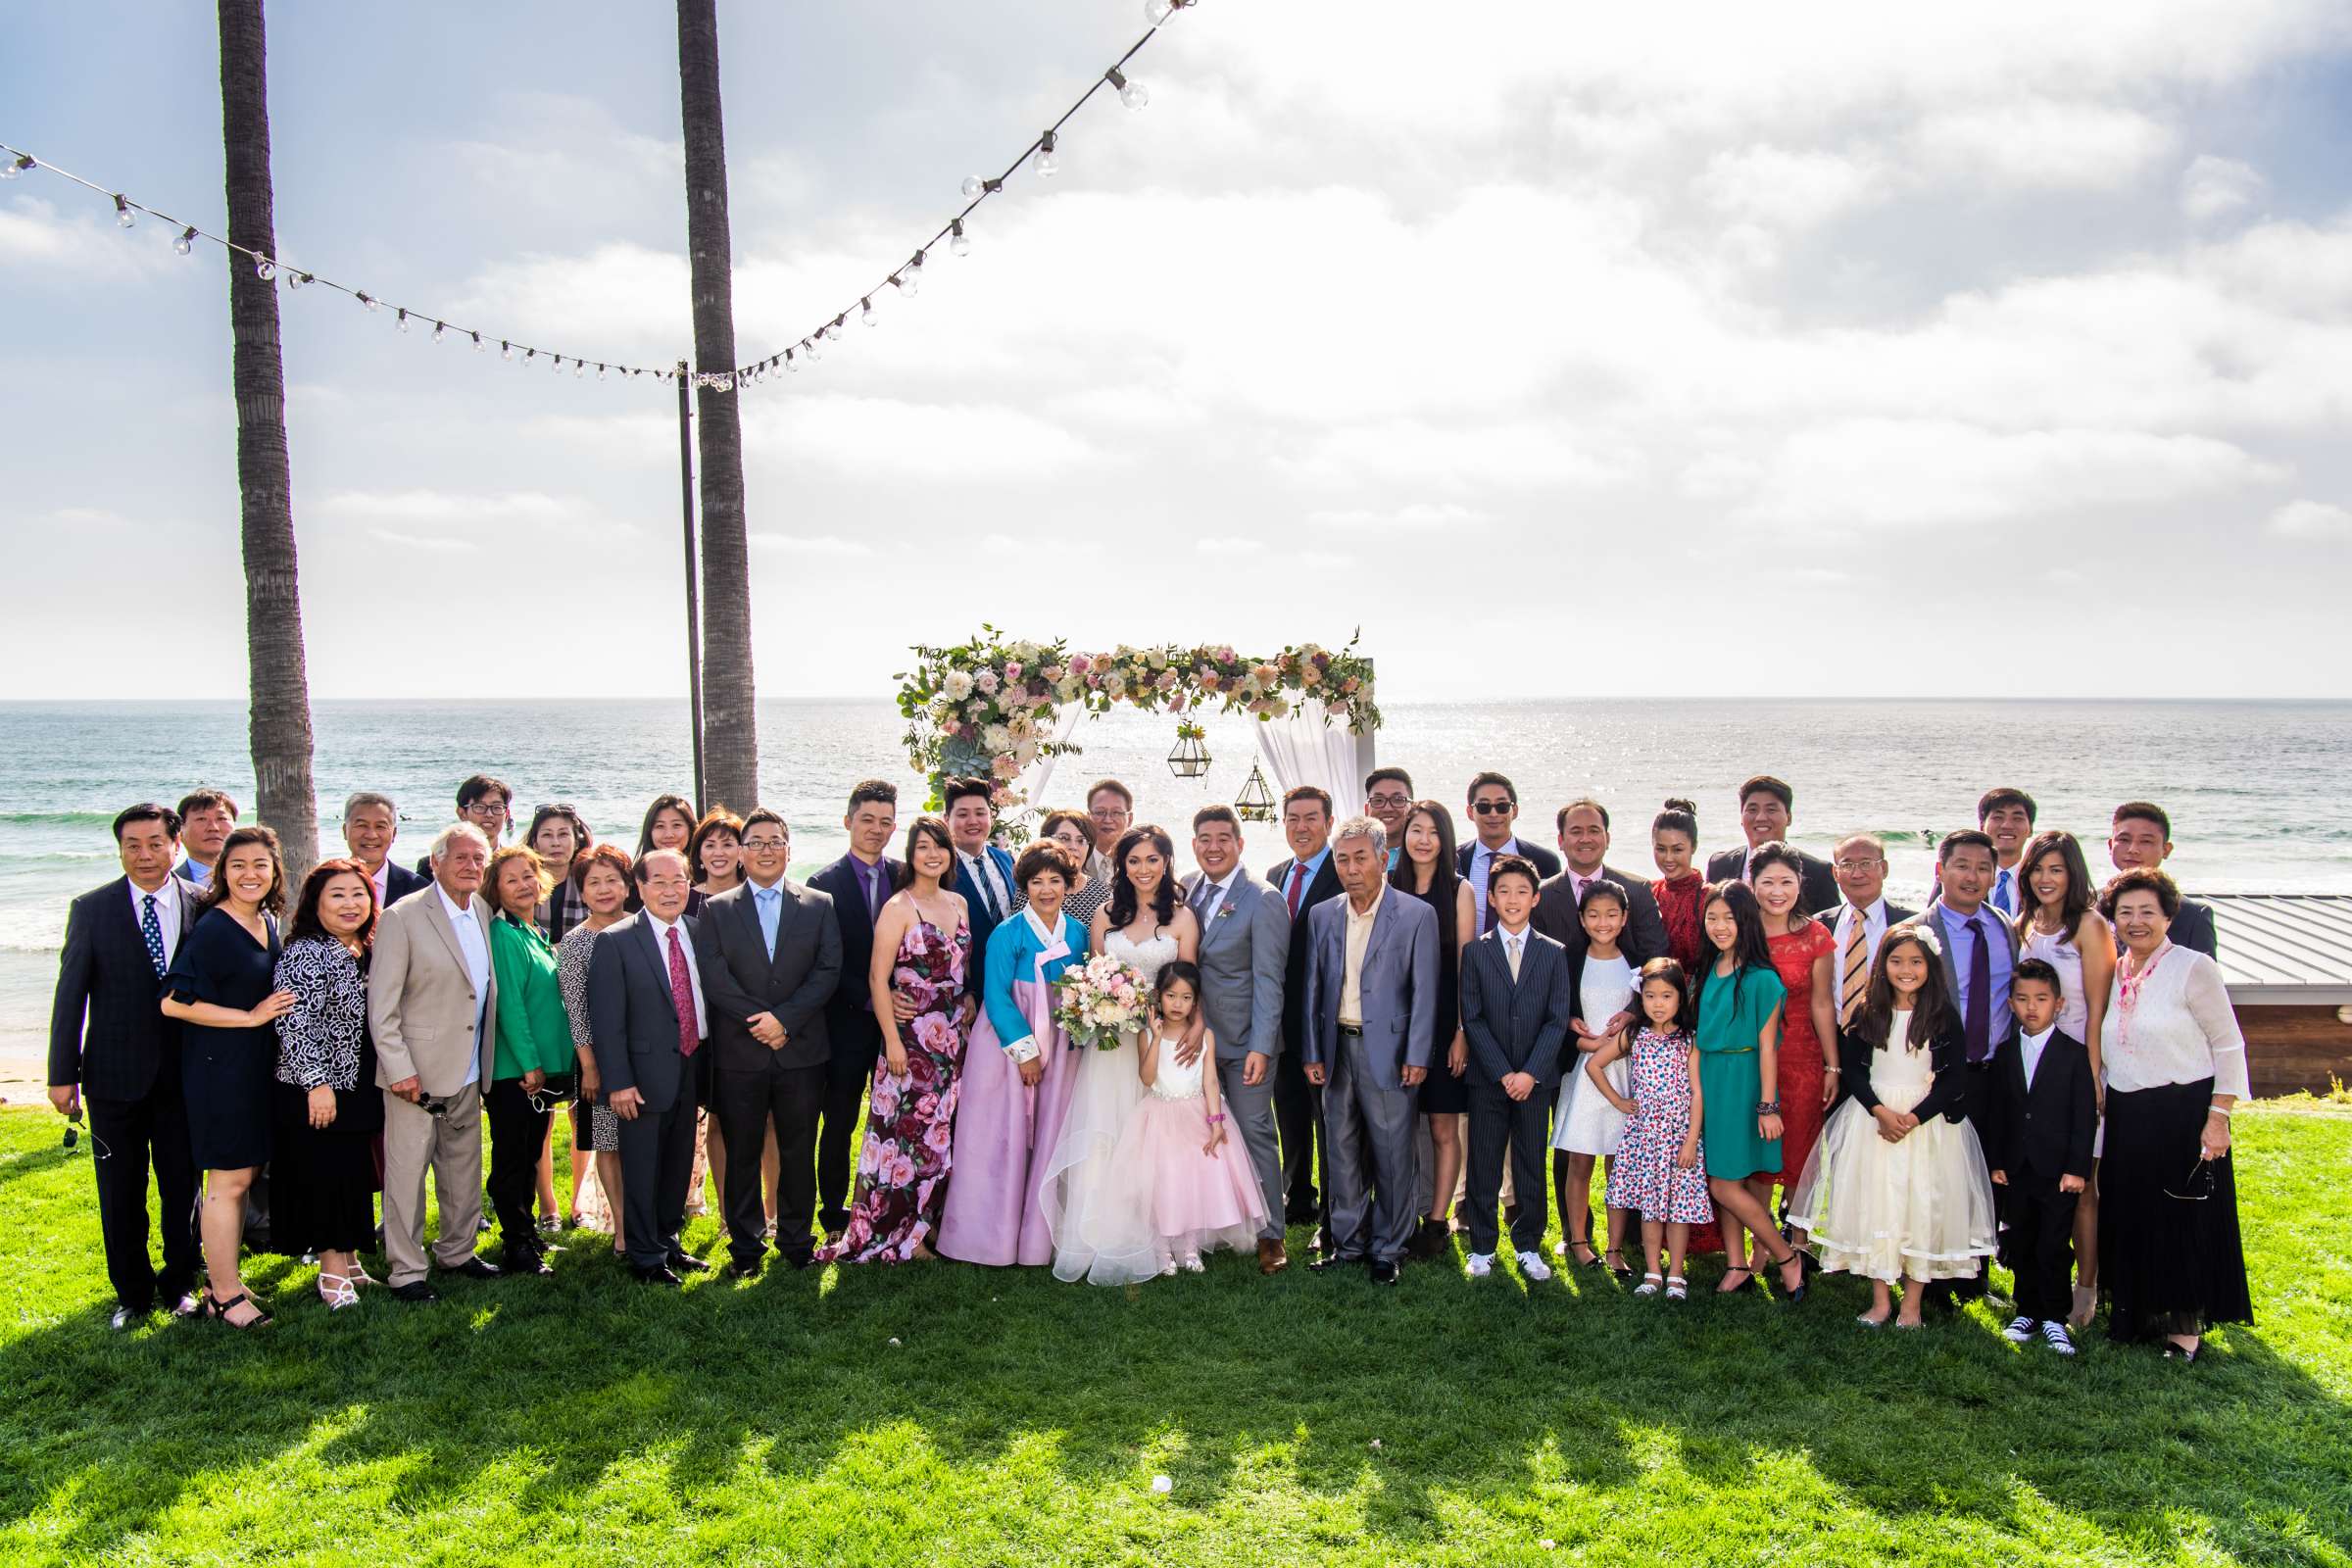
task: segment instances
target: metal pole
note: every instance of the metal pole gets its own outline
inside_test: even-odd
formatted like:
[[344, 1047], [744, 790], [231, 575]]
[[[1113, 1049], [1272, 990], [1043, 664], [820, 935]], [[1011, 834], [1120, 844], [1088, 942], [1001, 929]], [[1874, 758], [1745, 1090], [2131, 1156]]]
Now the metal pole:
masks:
[[701, 667], [702, 663], [691, 391], [691, 379], [685, 360], [676, 363], [680, 448], [690, 713], [695, 800], [698, 816], [705, 805], [705, 737]]

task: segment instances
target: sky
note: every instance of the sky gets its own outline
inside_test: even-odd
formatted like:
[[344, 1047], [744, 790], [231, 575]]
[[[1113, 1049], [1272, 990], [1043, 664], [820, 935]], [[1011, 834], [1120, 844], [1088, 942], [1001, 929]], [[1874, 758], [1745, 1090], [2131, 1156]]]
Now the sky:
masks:
[[[1019, 172], [970, 225], [974, 245], [804, 373], [742, 392], [760, 695], [888, 697], [909, 644], [958, 641], [985, 621], [1039, 640], [1341, 644], [1359, 630], [1387, 696], [2347, 696], [2352, 681], [2352, 10], [2337, 0], [1642, 6], [1201, 0], [1134, 62], [1147, 109], [1101, 94], [1063, 131], [1057, 177]], [[500, 364], [319, 290], [280, 296], [310, 678], [315, 697], [678, 696], [683, 605], [674, 394]], [[280, 256], [425, 312], [596, 359], [663, 365], [690, 351], [674, 25], [662, 4], [280, 6], [270, 18], [270, 94]], [[159, 223], [119, 230], [104, 200], [39, 172], [0, 186], [0, 517], [15, 589], [0, 627], [0, 699], [243, 695], [246, 680], [223, 253], [175, 257]], [[998, 171], [1145, 29], [1140, 0], [901, 0], [891, 5], [720, 5], [741, 358], [778, 351], [854, 302], [957, 208], [963, 175]], [[212, 9], [147, 0], [82, 0], [15, 17], [0, 63], [0, 139], [218, 232], [225, 220]]]

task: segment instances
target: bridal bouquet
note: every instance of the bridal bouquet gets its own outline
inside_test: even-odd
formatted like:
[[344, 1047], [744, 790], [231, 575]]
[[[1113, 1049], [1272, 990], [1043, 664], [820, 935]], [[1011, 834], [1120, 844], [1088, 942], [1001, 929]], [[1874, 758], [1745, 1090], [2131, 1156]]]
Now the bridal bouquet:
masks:
[[1112, 1050], [1122, 1043], [1122, 1038], [1140, 1029], [1152, 993], [1134, 967], [1108, 955], [1095, 955], [1084, 963], [1070, 965], [1054, 982], [1057, 995], [1055, 1018], [1074, 1042], [1102, 1050]]

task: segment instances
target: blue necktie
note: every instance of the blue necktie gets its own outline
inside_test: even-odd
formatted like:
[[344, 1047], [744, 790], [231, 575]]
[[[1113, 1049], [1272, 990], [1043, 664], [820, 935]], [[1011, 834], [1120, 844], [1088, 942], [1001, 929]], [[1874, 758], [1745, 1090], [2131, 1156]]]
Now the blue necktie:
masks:
[[156, 895], [149, 893], [142, 896], [140, 927], [146, 949], [158, 978], [162, 978], [167, 973], [168, 963], [157, 909]]
[[2013, 872], [2003, 867], [1998, 873], [1990, 902], [2004, 912], [2014, 915], [2015, 911], [2012, 888], [2013, 884]]
[[755, 889], [756, 907], [762, 932], [767, 956], [772, 962], [775, 955], [780, 921], [780, 889]]

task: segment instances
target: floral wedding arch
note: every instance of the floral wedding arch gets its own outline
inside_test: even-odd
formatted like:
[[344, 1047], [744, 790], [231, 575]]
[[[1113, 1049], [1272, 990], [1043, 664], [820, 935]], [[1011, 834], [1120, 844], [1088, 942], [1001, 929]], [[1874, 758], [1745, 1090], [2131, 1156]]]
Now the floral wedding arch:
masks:
[[[1306, 642], [1265, 657], [1246, 657], [1228, 645], [1119, 647], [1105, 653], [1072, 652], [1066, 642], [1014, 639], [984, 623], [978, 635], [953, 648], [915, 647], [915, 668], [896, 674], [909, 765], [930, 780], [929, 808], [940, 808], [949, 777], [981, 776], [991, 779], [1000, 812], [1029, 805], [1023, 777], [1041, 761], [1081, 750], [1069, 739], [1078, 717], [1124, 705], [1182, 715], [1210, 709], [1250, 713], [1266, 723], [1319, 710], [1326, 726], [1344, 723], [1349, 736], [1368, 736], [1380, 726], [1371, 661], [1355, 652], [1355, 641], [1335, 652]], [[1180, 738], [1198, 736], [1180, 718]]]

